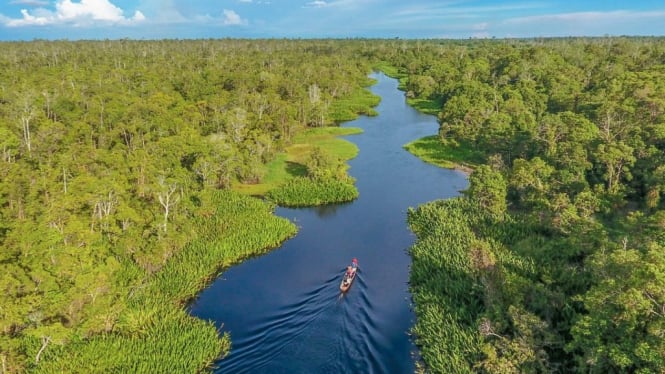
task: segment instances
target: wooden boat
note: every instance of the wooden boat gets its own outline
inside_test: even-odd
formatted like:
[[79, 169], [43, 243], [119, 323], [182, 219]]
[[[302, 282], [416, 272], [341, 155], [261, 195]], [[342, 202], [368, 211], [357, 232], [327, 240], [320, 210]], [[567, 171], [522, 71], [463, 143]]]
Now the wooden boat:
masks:
[[356, 259], [354, 258], [351, 266], [348, 267], [347, 271], [345, 271], [343, 279], [340, 285], [340, 291], [342, 292], [346, 292], [351, 286], [354, 280], [355, 280], [356, 274], [358, 270], [358, 263]]

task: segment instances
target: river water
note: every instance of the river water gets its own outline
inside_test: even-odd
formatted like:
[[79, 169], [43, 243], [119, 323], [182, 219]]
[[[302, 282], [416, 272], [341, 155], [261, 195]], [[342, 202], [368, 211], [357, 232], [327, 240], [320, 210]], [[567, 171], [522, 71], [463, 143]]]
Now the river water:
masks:
[[[406, 210], [428, 201], [455, 196], [468, 185], [465, 175], [458, 171], [442, 169], [425, 163], [401, 148], [410, 141], [437, 133], [438, 125], [435, 117], [422, 114], [407, 105], [397, 81], [382, 74], [376, 73], [371, 76], [379, 81], [370, 89], [382, 98], [377, 117], [362, 117], [344, 125], [362, 128], [365, 133], [346, 137], [360, 148], [359, 156], [349, 162], [361, 196], [352, 203], [302, 209], [278, 208], [275, 213], [293, 221], [299, 226], [298, 234], [270, 253], [244, 262], [227, 270], [193, 301], [190, 312], [193, 316], [214, 321], [221, 330], [231, 334], [232, 348], [229, 355], [216, 363], [218, 373], [414, 373], [418, 350], [408, 332], [414, 322], [408, 285], [410, 258], [406, 252], [415, 240], [406, 223]], [[355, 256], [359, 261], [360, 269], [356, 281], [346, 294], [340, 295], [339, 286], [345, 268]]]

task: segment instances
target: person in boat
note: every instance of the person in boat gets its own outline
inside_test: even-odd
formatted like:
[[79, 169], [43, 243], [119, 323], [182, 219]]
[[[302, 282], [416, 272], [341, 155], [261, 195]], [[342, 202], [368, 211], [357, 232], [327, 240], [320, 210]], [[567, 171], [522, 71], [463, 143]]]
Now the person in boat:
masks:
[[349, 278], [353, 276], [353, 273], [355, 269], [351, 266], [348, 266], [347, 268], [346, 277]]

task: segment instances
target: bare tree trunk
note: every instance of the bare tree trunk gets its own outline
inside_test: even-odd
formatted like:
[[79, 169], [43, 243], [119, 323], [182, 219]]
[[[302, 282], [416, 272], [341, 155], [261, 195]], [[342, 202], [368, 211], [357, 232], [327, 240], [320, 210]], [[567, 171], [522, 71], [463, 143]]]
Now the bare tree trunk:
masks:
[[158, 197], [159, 201], [164, 210], [164, 220], [163, 224], [164, 232], [167, 232], [168, 217], [170, 213], [171, 208], [179, 201], [179, 197], [173, 197], [173, 195], [176, 191], [177, 187], [175, 184], [172, 184], [167, 191], [159, 192]]
[[47, 337], [42, 337], [42, 346], [38, 352], [35, 358], [35, 363], [38, 364], [42, 353], [50, 342], [50, 337], [46, 336]]
[[31, 141], [30, 122], [33, 116], [32, 108], [28, 106], [26, 101], [26, 105], [21, 116], [21, 122], [23, 133], [23, 139], [28, 151], [28, 154], [31, 155]]
[[63, 174], [63, 180], [64, 194], [67, 194], [67, 173], [65, 168], [64, 167], [62, 168]]

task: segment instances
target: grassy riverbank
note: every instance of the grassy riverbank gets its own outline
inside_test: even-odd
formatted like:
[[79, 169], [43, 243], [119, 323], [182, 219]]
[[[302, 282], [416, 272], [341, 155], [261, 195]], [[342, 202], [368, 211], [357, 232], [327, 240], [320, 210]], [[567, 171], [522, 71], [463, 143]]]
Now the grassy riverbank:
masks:
[[219, 271], [252, 256], [265, 253], [296, 233], [297, 227], [288, 220], [272, 215], [274, 205], [233, 192], [225, 191], [215, 191], [199, 195], [200, 203], [195, 225], [197, 237], [188, 244], [157, 273], [136, 283], [133, 279], [143, 271], [131, 263], [123, 263], [115, 276], [118, 283], [132, 282], [131, 291], [115, 300], [112, 307], [118, 313], [113, 332], [85, 338], [81, 336], [64, 346], [55, 345], [44, 351], [41, 364], [36, 368], [38, 372], [70, 372], [74, 370], [81, 372], [198, 372], [202, 366], [209, 366], [218, 358], [225, 355], [230, 350], [230, 340], [228, 334], [219, 336], [215, 324], [189, 316], [184, 305], [213, 279], [217, 276]]
[[367, 91], [369, 62], [358, 58], [361, 45], [355, 42], [267, 40], [125, 40], [117, 41], [39, 41], [1, 44], [6, 53], [0, 55], [1, 75], [13, 81], [1, 94], [0, 123], [19, 123], [21, 114], [26, 126], [6, 126], [0, 129], [3, 141], [0, 169], [0, 261], [3, 265], [0, 277], [0, 372], [197, 372], [229, 349], [229, 338], [219, 336], [215, 325], [189, 317], [183, 305], [223, 269], [246, 258], [268, 251], [296, 232], [294, 225], [271, 216], [274, 204], [234, 193], [212, 191], [229, 188], [237, 182], [276, 185], [298, 176], [325, 176], [315, 161], [353, 158], [357, 148], [334, 137], [358, 130], [321, 130], [326, 125], [334, 125], [359, 113], [371, 114], [378, 100]]
[[414, 141], [405, 145], [404, 148], [411, 153], [424, 161], [443, 168], [454, 169], [458, 169], [468, 173], [473, 169], [473, 167], [480, 163], [482, 155], [469, 147], [442, 143], [437, 135], [432, 135]]
[[[233, 185], [233, 189], [244, 194], [256, 196], [265, 196], [271, 191], [290, 184], [292, 180], [296, 179], [300, 180], [308, 176], [308, 169], [306, 165], [310, 156], [315, 149], [319, 149], [324, 152], [330, 157], [340, 161], [345, 162], [357, 156], [359, 148], [353, 143], [339, 137], [361, 133], [362, 129], [350, 127], [323, 127], [308, 129], [298, 134], [294, 139], [293, 144], [289, 146], [272, 161], [265, 166], [265, 177], [260, 184], [245, 184], [237, 183]], [[323, 186], [312, 184], [306, 188], [312, 194], [325, 194], [325, 191], [319, 191]], [[318, 205], [313, 199], [308, 205]]]
[[[413, 141], [403, 146], [409, 152], [420, 158], [424, 161], [440, 167], [451, 169], [457, 169], [470, 174], [474, 166], [482, 162], [482, 153], [475, 150], [467, 145], [458, 143], [443, 143], [437, 135], [432, 135]], [[434, 116], [438, 115], [441, 109], [443, 102], [440, 97], [430, 98], [426, 98], [406, 97], [407, 104], [422, 113]], [[374, 65], [374, 69], [378, 70], [390, 77], [399, 80], [398, 88], [406, 93], [409, 78], [407, 74], [401, 73], [397, 67], [393, 66], [386, 62], [382, 62]]]
[[[260, 183], [251, 184], [236, 182], [232, 187], [235, 191], [254, 196], [266, 196], [282, 206], [312, 206], [332, 203], [347, 202], [357, 198], [358, 192], [346, 171], [348, 167], [345, 162], [357, 156], [358, 148], [353, 143], [338, 137], [362, 133], [361, 128], [328, 126], [308, 128], [298, 133], [288, 147], [262, 168], [263, 177]], [[337, 123], [354, 120], [360, 115], [374, 116], [378, 113], [373, 108], [379, 104], [380, 98], [365, 88], [358, 88], [349, 95], [333, 102], [329, 112], [333, 122]], [[323, 172], [310, 170], [313, 162], [327, 170], [322, 173], [327, 177], [313, 176]], [[315, 159], [317, 152], [324, 155], [326, 165], [321, 165]], [[368, 78], [364, 85], [375, 84], [374, 80]]]

